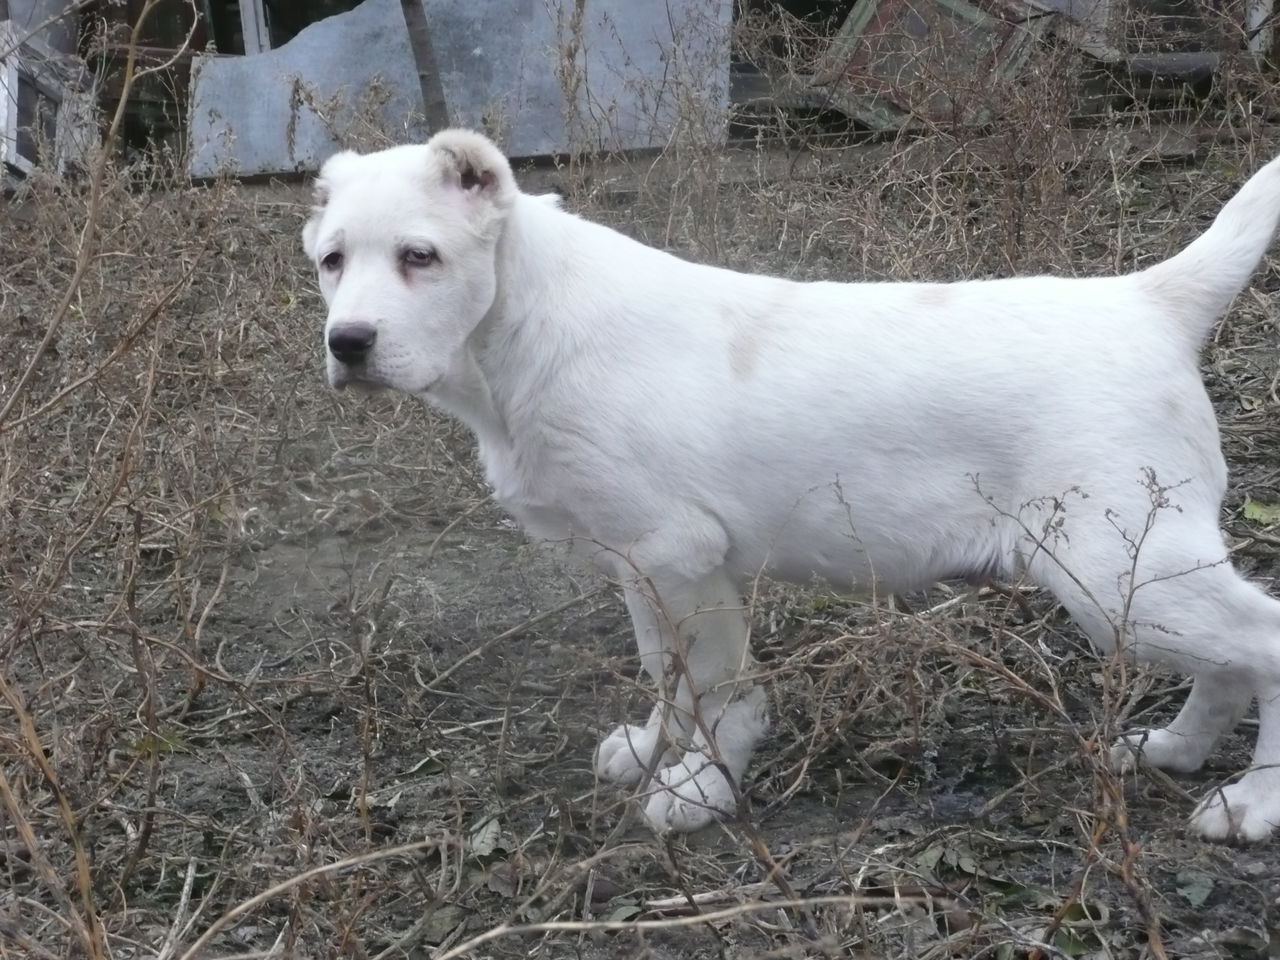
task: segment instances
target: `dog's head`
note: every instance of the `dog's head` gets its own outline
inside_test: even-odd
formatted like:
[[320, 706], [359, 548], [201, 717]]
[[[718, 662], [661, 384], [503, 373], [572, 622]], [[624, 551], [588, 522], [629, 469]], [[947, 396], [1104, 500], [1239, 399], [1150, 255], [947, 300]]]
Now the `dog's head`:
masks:
[[425, 145], [401, 146], [370, 154], [338, 153], [325, 163], [316, 184], [316, 206], [303, 231], [303, 247], [317, 266], [321, 291], [329, 309], [324, 333], [330, 385], [340, 389], [350, 384], [424, 394], [462, 360], [467, 340], [492, 306], [496, 291], [495, 249], [506, 215], [518, 193], [508, 161], [490, 140], [469, 131], [449, 130], [438, 133]]

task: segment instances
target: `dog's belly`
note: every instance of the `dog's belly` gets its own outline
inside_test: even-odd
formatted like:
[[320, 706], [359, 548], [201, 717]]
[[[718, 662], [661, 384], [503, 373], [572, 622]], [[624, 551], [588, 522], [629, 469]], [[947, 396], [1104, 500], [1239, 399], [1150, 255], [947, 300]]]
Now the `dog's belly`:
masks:
[[991, 523], [985, 523], [967, 532], [958, 530], [932, 540], [919, 537], [894, 541], [864, 539], [858, 540], [833, 528], [800, 530], [778, 537], [767, 550], [758, 543], [735, 547], [727, 558], [729, 567], [744, 584], [763, 573], [773, 579], [796, 583], [821, 580], [839, 589], [851, 589], [858, 593], [903, 592], [926, 588], [939, 580], [955, 578], [985, 580], [1002, 573], [1007, 565]]

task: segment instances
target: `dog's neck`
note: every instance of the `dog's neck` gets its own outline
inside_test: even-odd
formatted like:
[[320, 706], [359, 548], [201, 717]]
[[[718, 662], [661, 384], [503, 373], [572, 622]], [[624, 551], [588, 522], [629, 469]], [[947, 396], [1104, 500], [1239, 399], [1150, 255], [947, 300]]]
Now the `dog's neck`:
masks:
[[[514, 446], [509, 413], [517, 390], [497, 391], [493, 385], [519, 387], [524, 372], [531, 372], [538, 356], [546, 355], [535, 344], [540, 336], [554, 337], [544, 314], [530, 309], [529, 303], [552, 304], [563, 291], [555, 289], [555, 279], [564, 277], [565, 245], [557, 242], [561, 234], [557, 222], [566, 216], [551, 199], [520, 194], [513, 205], [494, 250], [497, 288], [493, 305], [470, 337], [446, 378], [421, 399], [461, 420], [476, 435], [481, 455], [508, 451]], [[547, 291], [532, 290], [530, 277], [547, 282]], [[517, 290], [508, 278], [515, 276], [523, 278]]]

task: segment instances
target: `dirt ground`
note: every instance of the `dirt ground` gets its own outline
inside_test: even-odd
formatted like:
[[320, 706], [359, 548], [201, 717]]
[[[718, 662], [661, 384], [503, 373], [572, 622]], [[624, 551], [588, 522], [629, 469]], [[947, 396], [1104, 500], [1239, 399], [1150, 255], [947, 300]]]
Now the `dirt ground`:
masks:
[[[101, 247], [26, 398], [0, 425], [4, 703], [0, 707], [0, 958], [85, 956], [97, 936], [113, 958], [237, 957], [482, 958], [1049, 957], [1263, 957], [1280, 950], [1280, 845], [1242, 848], [1200, 842], [1184, 826], [1195, 800], [1246, 767], [1257, 724], [1247, 721], [1199, 774], [1110, 776], [1099, 760], [1116, 729], [1168, 720], [1185, 694], [1184, 678], [1138, 674], [1098, 660], [1054, 603], [1039, 594], [950, 584], [907, 598], [853, 599], [824, 587], [763, 586], [753, 602], [756, 653], [770, 678], [775, 727], [748, 775], [752, 817], [689, 837], [656, 838], [634, 824], [618, 832], [629, 798], [591, 775], [591, 748], [604, 731], [648, 711], [618, 590], [524, 539], [486, 497], [464, 431], [407, 400], [329, 395], [320, 379], [321, 306], [296, 239], [309, 199], [301, 186], [140, 189], [126, 178], [106, 190]], [[1140, 154], [1045, 168], [1016, 166], [998, 181], [963, 161], [904, 177], [891, 163], [794, 181], [721, 181], [719, 165], [682, 184], [589, 184], [571, 190], [568, 205], [688, 256], [792, 277], [940, 279], [1044, 270], [1085, 275], [1149, 262], [1191, 237], [1277, 140], [1260, 129], [1171, 163]], [[1270, 258], [1207, 348], [1204, 363], [1233, 473], [1224, 521], [1241, 565], [1268, 587], [1280, 569], [1280, 538], [1265, 507], [1280, 501], [1278, 264]], [[88, 195], [37, 186], [0, 212], [6, 356], [0, 375], [12, 390], [75, 268], [74, 233]], [[142, 323], [119, 360], [110, 351]]]

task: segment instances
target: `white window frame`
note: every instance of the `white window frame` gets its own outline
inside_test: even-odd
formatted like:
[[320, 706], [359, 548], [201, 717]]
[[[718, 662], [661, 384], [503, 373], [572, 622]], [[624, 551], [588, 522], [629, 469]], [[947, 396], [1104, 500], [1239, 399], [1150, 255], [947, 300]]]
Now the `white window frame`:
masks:
[[260, 54], [271, 50], [270, 37], [266, 21], [264, 3], [260, 0], [240, 0], [239, 4], [244, 50], [246, 55]]
[[[265, 9], [264, 0], [238, 0], [241, 24], [241, 33], [245, 55], [253, 55], [268, 52], [273, 49]], [[1263, 0], [1253, 0], [1253, 2], [1263, 2]]]
[[53, 102], [55, 139], [52, 145], [56, 171], [62, 173], [65, 167], [66, 153], [62, 143], [63, 126], [67, 118], [67, 86], [52, 69], [41, 69], [36, 65], [46, 58], [33, 54], [26, 45], [19, 43], [15, 30], [10, 23], [0, 23], [0, 53], [6, 53], [0, 59], [0, 161], [24, 175], [29, 175], [36, 166], [36, 158], [20, 155], [18, 148], [18, 95], [21, 85], [28, 84], [35, 87], [38, 93]]

